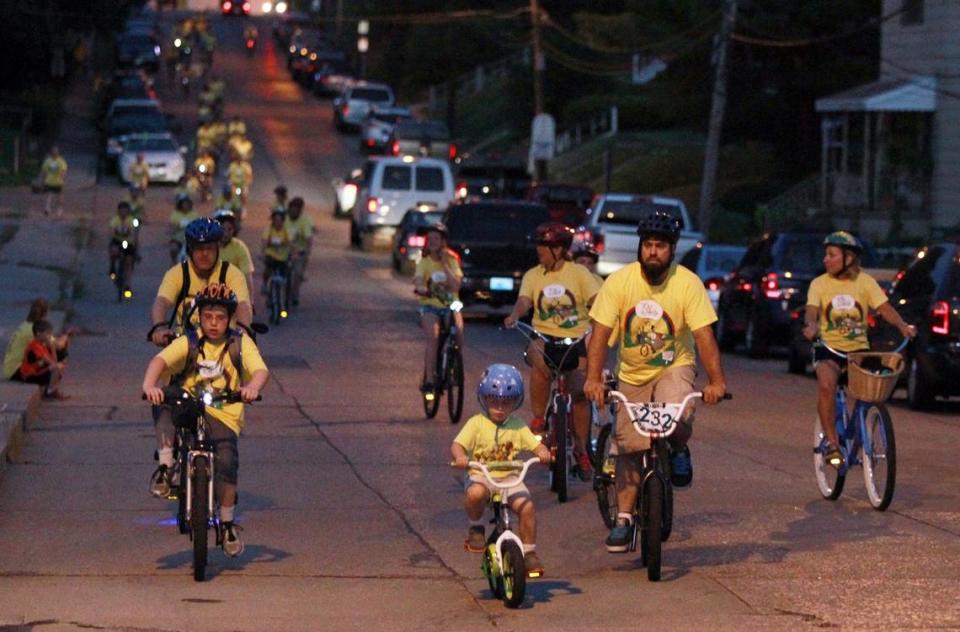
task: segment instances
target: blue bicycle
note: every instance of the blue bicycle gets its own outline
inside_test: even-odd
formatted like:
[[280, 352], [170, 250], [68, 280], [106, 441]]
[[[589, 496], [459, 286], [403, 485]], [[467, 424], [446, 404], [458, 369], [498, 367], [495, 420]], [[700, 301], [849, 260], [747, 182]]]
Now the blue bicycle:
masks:
[[[847, 359], [848, 367], [838, 386], [836, 396], [836, 424], [839, 447], [845, 460], [838, 468], [829, 464], [826, 458], [829, 448], [819, 417], [814, 421], [814, 464], [817, 483], [821, 494], [825, 499], [836, 500], [842, 493], [846, 476], [852, 467], [862, 465], [865, 485], [870, 502], [874, 509], [882, 511], [888, 507], [893, 497], [896, 479], [896, 445], [892, 419], [885, 403], [895, 388], [904, 364], [901, 353], [910, 339], [906, 339], [892, 352], [860, 352], [844, 353], [831, 348], [821, 341], [817, 343], [841, 358]], [[848, 406], [848, 399], [852, 401], [852, 410]]]

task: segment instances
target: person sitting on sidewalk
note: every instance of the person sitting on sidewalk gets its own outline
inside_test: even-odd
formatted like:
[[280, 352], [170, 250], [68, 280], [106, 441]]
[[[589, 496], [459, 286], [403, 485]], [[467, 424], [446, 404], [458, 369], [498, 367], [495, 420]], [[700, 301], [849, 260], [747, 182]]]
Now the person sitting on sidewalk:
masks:
[[43, 387], [43, 398], [63, 400], [69, 398], [57, 389], [63, 374], [64, 363], [57, 361], [57, 357], [51, 348], [51, 343], [53, 328], [47, 320], [39, 320], [33, 324], [33, 338], [26, 347], [19, 370], [20, 377], [23, 382], [37, 384]]
[[[49, 309], [49, 303], [44, 298], [36, 298], [31, 305], [26, 320], [18, 326], [9, 340], [5, 353], [3, 365], [3, 375], [5, 379], [16, 381], [23, 381], [19, 371], [23, 356], [27, 346], [33, 338], [33, 323], [46, 319]], [[67, 357], [70, 341], [70, 331], [68, 330], [58, 336], [52, 338], [52, 350], [56, 355], [58, 361], [62, 362]]]

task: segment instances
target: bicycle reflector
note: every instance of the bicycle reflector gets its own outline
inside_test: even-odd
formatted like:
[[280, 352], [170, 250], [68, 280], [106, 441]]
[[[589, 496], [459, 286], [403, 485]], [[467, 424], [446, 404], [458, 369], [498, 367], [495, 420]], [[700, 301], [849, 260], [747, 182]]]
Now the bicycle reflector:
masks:
[[430, 402], [435, 400], [435, 394], [432, 392], [426, 392], [424, 395], [425, 402], [426, 401]]
[[126, 288], [123, 292], [123, 297], [127, 299], [131, 299], [133, 295], [132, 290]]
[[288, 313], [287, 310], [281, 310], [280, 315], [281, 318], [286, 318], [288, 317]]

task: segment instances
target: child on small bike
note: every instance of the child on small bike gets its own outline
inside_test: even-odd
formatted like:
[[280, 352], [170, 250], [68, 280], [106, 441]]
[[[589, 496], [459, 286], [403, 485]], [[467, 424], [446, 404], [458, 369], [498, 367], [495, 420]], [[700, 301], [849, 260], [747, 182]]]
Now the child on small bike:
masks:
[[[886, 295], [874, 279], [860, 269], [860, 260], [863, 250], [861, 242], [853, 235], [845, 231], [837, 231], [827, 236], [823, 242], [825, 252], [823, 260], [826, 272], [813, 280], [808, 289], [804, 318], [803, 334], [810, 342], [819, 337], [826, 345], [843, 353], [870, 350], [867, 332], [867, 315], [869, 310], [875, 310], [884, 320], [898, 329], [903, 336], [913, 338], [917, 333], [916, 327], [906, 323], [890, 304]], [[843, 465], [844, 457], [839, 447], [835, 421], [836, 391], [841, 373], [846, 369], [847, 360], [822, 346], [813, 348], [818, 384], [818, 414], [829, 447], [824, 459], [837, 469]]]
[[[200, 316], [200, 338], [191, 332], [176, 339], [152, 359], [145, 373], [142, 388], [148, 400], [157, 407], [163, 403], [164, 391], [159, 385], [161, 378], [169, 376], [185, 390], [198, 397], [205, 393], [219, 394], [224, 391], [238, 391], [245, 403], [255, 400], [268, 380], [268, 370], [254, 341], [249, 337], [230, 330], [229, 325], [238, 303], [235, 293], [224, 284], [214, 283], [207, 286], [196, 295], [195, 304]], [[244, 549], [234, 522], [237, 493], [238, 459], [238, 438], [244, 423], [244, 403], [212, 404], [206, 407], [208, 434], [215, 448], [215, 495], [220, 506], [223, 549], [228, 556], [238, 556]], [[156, 420], [159, 466], [151, 478], [151, 494], [164, 499], [170, 494], [174, 454], [175, 425], [169, 410], [164, 410]], [[239, 345], [239, 350], [231, 354], [230, 345]]]
[[[451, 445], [451, 453], [455, 466], [466, 468], [470, 460], [486, 462], [515, 460], [520, 452], [533, 452], [545, 465], [551, 461], [550, 451], [534, 436], [523, 420], [512, 414], [522, 405], [524, 398], [523, 378], [515, 366], [504, 364], [493, 364], [484, 371], [476, 394], [483, 413], [475, 415], [468, 420]], [[465, 547], [469, 552], [482, 553], [486, 545], [483, 513], [494, 490], [479, 471], [470, 470], [466, 481], [464, 505], [469, 522], [469, 529]], [[525, 564], [529, 575], [542, 576], [543, 566], [536, 554], [536, 521], [534, 505], [527, 487], [521, 482], [505, 492], [510, 502], [510, 507], [519, 518], [519, 535], [523, 543]], [[511, 475], [503, 472], [493, 472], [495, 478]]]
[[270, 277], [274, 274], [275, 270], [279, 270], [286, 274], [292, 252], [293, 242], [293, 237], [285, 224], [286, 212], [282, 207], [276, 207], [271, 210], [270, 224], [264, 231], [262, 237], [264, 264], [264, 270], [262, 280], [262, 293], [266, 294]]

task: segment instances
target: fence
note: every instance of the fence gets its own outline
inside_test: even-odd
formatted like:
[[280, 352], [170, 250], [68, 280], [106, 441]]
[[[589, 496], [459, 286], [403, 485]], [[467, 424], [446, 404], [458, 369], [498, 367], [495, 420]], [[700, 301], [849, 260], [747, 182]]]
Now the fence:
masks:
[[[454, 79], [452, 83], [455, 87], [455, 95], [457, 100], [475, 95], [483, 91], [488, 84], [506, 80], [512, 68], [518, 65], [530, 65], [530, 54], [529, 49], [525, 48], [518, 53], [487, 64], [479, 65], [470, 72], [464, 73]], [[436, 111], [440, 103], [446, 102], [448, 97], [448, 84], [433, 84], [428, 87], [428, 106], [431, 111]]]
[[24, 164], [28, 149], [28, 130], [32, 116], [29, 110], [24, 110], [16, 108], [0, 108], [0, 173], [7, 174], [19, 174]]

